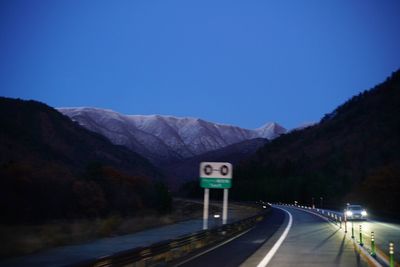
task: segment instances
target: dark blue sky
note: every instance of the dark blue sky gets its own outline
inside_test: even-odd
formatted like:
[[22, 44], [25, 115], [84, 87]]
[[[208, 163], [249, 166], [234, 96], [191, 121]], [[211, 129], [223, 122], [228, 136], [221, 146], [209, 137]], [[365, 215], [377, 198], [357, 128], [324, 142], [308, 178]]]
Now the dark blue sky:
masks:
[[316, 121], [352, 96], [379, 83], [400, 66], [400, 1], [339, 0], [331, 1], [269, 1], [265, 0], [243, 1], [226, 0], [174, 1], [106, 1], [62, 0], [36, 1], [1, 0], [0, 8], [0, 95], [39, 100], [55, 107], [68, 106], [92, 106], [111, 109], [128, 114], [162, 114], [197, 117], [212, 121], [252, 128], [258, 127], [268, 121], [276, 121], [289, 128], [311, 121]]

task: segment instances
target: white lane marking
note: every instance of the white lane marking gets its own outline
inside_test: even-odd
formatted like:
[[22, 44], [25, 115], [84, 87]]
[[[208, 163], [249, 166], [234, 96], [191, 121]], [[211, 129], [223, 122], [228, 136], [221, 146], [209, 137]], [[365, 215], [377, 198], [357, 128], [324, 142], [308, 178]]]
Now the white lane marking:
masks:
[[258, 267], [263, 267], [267, 266], [270, 261], [277, 251], [283, 242], [286, 238], [292, 225], [293, 220], [292, 216], [290, 212], [284, 209], [278, 207], [274, 207], [285, 211], [289, 216], [289, 221], [284, 231], [280, 237], [274, 245], [262, 260], [257, 266]]
[[192, 257], [184, 261], [179, 263], [179, 264], [173, 266], [180, 266], [188, 262], [205, 254], [222, 246], [245, 234], [254, 228], [255, 227], [252, 227], [244, 232], [237, 235], [219, 244]]

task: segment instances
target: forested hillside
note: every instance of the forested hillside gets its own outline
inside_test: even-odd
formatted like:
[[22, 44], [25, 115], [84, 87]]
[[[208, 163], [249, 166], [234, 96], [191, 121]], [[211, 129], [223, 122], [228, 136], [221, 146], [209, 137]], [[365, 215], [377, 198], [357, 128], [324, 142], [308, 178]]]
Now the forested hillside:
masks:
[[292, 202], [296, 200], [310, 205], [313, 197], [318, 205], [322, 196], [325, 204], [338, 207], [347, 202], [361, 202], [373, 209], [383, 211], [393, 215], [400, 211], [400, 207], [397, 203], [400, 195], [400, 71], [397, 71], [383, 83], [350, 99], [331, 113], [324, 116], [320, 123], [306, 129], [291, 132], [272, 141], [259, 150], [254, 157], [244, 163], [235, 170], [235, 182], [232, 190], [234, 198], [251, 199], [261, 198], [272, 201], [285, 201]]
[[[34, 101], [27, 101], [5, 98], [0, 98], [0, 208], [4, 222], [38, 222], [60, 218], [94, 217], [106, 215], [111, 213], [128, 214], [134, 214], [143, 209], [164, 209], [168, 203], [167, 190], [161, 184], [160, 174], [148, 161], [137, 154], [121, 146], [115, 146], [105, 138], [95, 133], [88, 131], [54, 109], [44, 104]], [[167, 199], [160, 199], [161, 195]]]

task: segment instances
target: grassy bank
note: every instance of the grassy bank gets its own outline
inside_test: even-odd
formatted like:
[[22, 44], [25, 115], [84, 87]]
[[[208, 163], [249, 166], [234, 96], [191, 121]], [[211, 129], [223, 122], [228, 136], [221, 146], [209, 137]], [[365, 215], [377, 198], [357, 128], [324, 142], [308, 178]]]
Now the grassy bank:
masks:
[[[162, 215], [149, 211], [144, 211], [140, 215], [133, 217], [122, 217], [117, 215], [89, 220], [59, 221], [38, 225], [0, 225], [0, 258], [2, 259], [10, 257], [24, 255], [55, 247], [82, 243], [105, 237], [110, 237], [138, 232], [144, 230], [185, 220], [196, 218], [200, 218], [202, 214], [202, 205], [198, 203], [183, 201], [185, 200], [175, 200], [173, 203], [173, 213]], [[221, 212], [218, 206], [210, 206], [211, 212]]]

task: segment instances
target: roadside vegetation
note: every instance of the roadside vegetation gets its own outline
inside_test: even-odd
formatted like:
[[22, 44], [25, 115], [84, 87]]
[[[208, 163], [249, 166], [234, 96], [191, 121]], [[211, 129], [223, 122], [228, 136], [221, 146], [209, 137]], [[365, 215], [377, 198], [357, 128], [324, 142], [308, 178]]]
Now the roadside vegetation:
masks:
[[[10, 257], [28, 254], [55, 247], [89, 242], [100, 238], [111, 237], [133, 233], [156, 227], [170, 224], [181, 221], [202, 217], [202, 204], [183, 200], [174, 200], [171, 209], [172, 211], [165, 213], [156, 212], [153, 210], [143, 210], [135, 216], [130, 216], [112, 215], [101, 218], [66, 220], [60, 220], [46, 223], [38, 224], [0, 225], [0, 258], [4, 259]], [[214, 205], [210, 206], [210, 213], [220, 213], [220, 208]], [[247, 216], [245, 208], [243, 216]], [[248, 212], [255, 212], [249, 208]]]
[[[112, 215], [102, 218], [66, 220], [60, 220], [46, 223], [36, 224], [0, 225], [0, 259], [5, 259], [13, 257], [21, 256], [61, 246], [80, 244], [90, 242], [103, 238], [116, 237], [122, 235], [131, 234], [145, 230], [192, 219], [202, 219], [203, 206], [202, 201], [195, 201], [184, 199], [174, 199], [172, 203], [171, 210], [167, 213], [162, 213], [151, 210], [143, 211], [135, 216], [130, 216]], [[253, 216], [260, 211], [260, 207], [254, 205], [250, 205], [238, 203], [230, 203], [230, 215], [236, 220], [242, 219]], [[209, 207], [210, 217], [214, 214], [221, 214], [221, 209], [222, 203], [218, 202], [212, 202]]]

